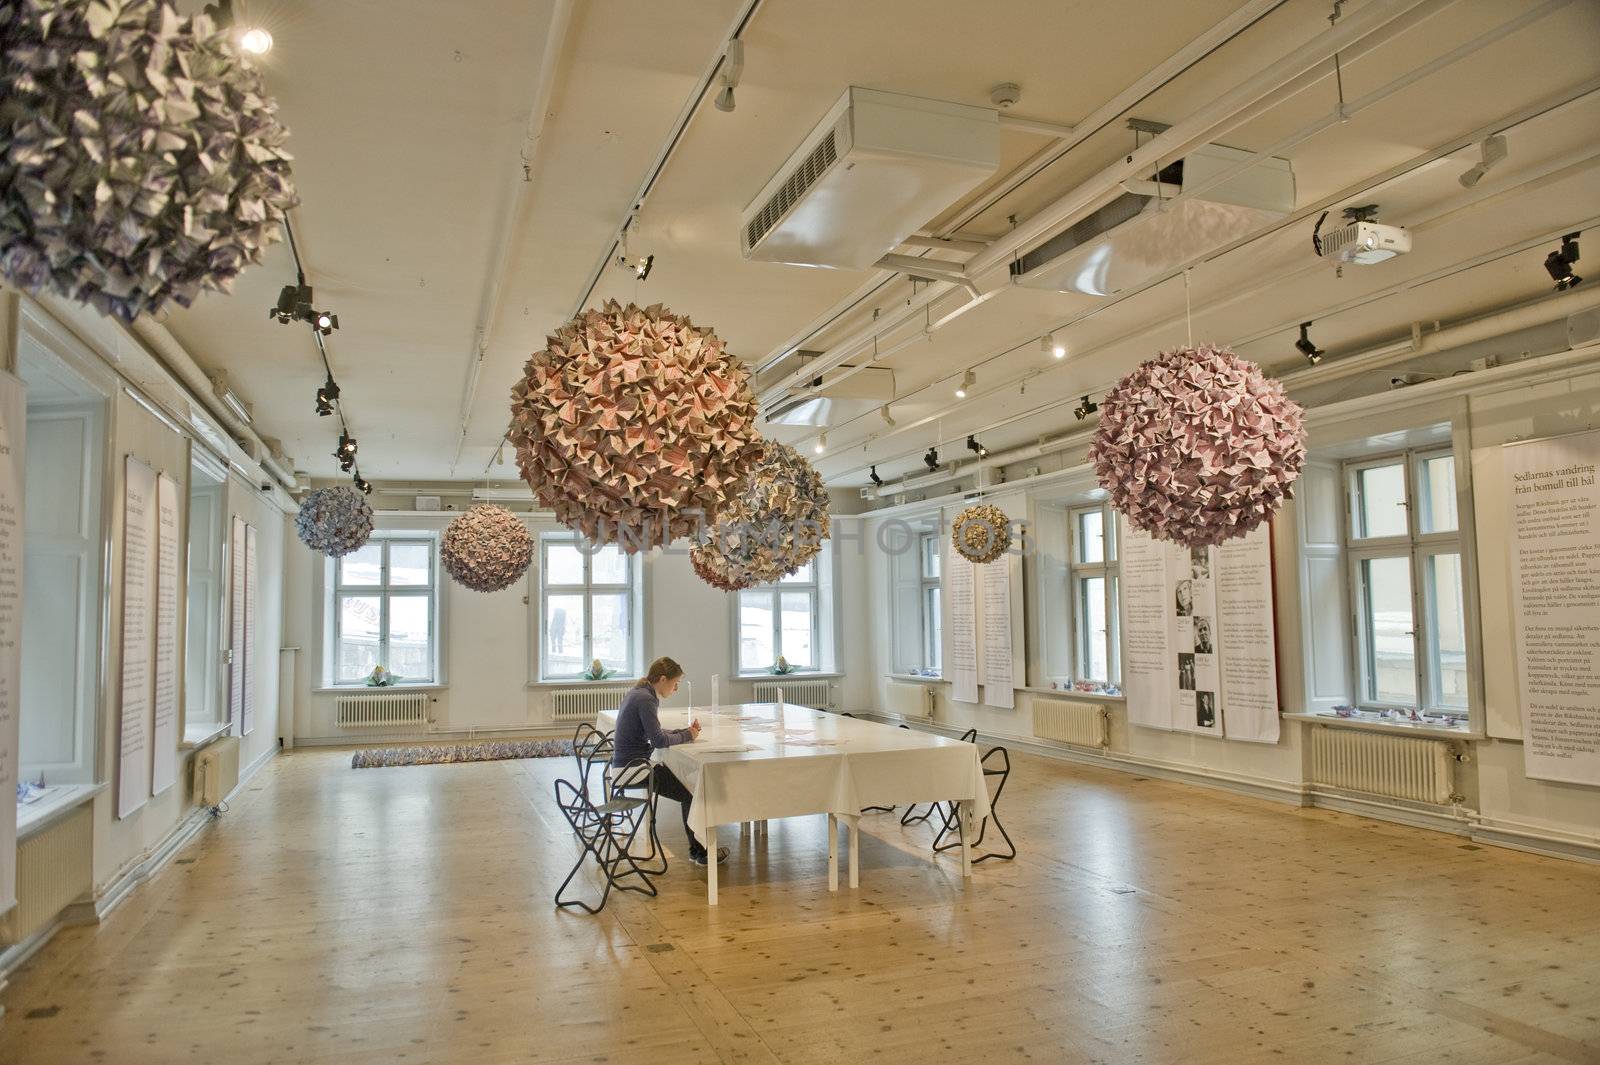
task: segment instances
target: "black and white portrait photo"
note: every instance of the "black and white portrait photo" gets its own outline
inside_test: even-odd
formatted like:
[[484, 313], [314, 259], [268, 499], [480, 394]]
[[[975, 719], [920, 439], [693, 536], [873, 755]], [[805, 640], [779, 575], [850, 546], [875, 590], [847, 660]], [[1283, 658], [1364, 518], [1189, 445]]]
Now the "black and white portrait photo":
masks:
[[1191, 578], [1198, 580], [1209, 580], [1211, 575], [1210, 568], [1209, 549], [1205, 547], [1191, 547], [1190, 551], [1191, 565]]
[[1197, 726], [1206, 728], [1215, 727], [1215, 694], [1208, 691], [1197, 691], [1195, 695], [1196, 721]]
[[1193, 596], [1192, 580], [1187, 579], [1177, 581], [1175, 597], [1177, 616], [1182, 617], [1190, 616], [1192, 612]]
[[1195, 690], [1195, 658], [1193, 653], [1179, 653], [1178, 658], [1178, 687], [1183, 690]]
[[1212, 637], [1212, 625], [1211, 618], [1195, 614], [1193, 618], [1194, 646], [1194, 652], [1198, 654], [1215, 654]]

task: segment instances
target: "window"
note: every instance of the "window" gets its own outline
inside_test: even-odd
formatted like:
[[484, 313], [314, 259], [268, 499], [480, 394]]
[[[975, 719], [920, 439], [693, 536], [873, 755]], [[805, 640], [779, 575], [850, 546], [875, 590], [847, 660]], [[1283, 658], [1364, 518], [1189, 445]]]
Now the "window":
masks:
[[224, 549], [226, 514], [225, 468], [193, 447], [190, 472], [187, 560], [187, 618], [185, 630], [185, 659], [184, 714], [185, 732], [199, 739], [225, 721], [221, 649], [225, 582]]
[[1369, 709], [1418, 709], [1442, 714], [1452, 723], [1465, 723], [1468, 705], [1465, 608], [1453, 456], [1449, 451], [1411, 452], [1346, 464], [1349, 517], [1345, 543], [1355, 612], [1357, 704]]
[[395, 674], [401, 683], [435, 683], [437, 676], [436, 539], [425, 535], [379, 535], [356, 551], [330, 562], [335, 574], [333, 603], [334, 641], [334, 667], [332, 680], [336, 684], [360, 684], [378, 665]]
[[776, 584], [743, 590], [738, 593], [738, 669], [741, 674], [765, 674], [781, 655], [790, 667], [802, 670], [820, 669], [820, 643], [818, 569], [821, 556]]
[[942, 627], [941, 604], [941, 544], [943, 537], [938, 533], [924, 533], [919, 537], [921, 642], [923, 667], [936, 673], [942, 673]]
[[637, 560], [614, 544], [595, 548], [565, 532], [541, 537], [541, 678], [546, 680], [575, 679], [586, 673], [597, 658], [604, 670], [631, 677], [639, 672], [638, 593]]
[[1118, 627], [1118, 572], [1115, 516], [1107, 504], [1069, 510], [1070, 565], [1069, 572], [1073, 651], [1072, 667], [1075, 681], [1114, 686], [1120, 679], [1120, 653]]

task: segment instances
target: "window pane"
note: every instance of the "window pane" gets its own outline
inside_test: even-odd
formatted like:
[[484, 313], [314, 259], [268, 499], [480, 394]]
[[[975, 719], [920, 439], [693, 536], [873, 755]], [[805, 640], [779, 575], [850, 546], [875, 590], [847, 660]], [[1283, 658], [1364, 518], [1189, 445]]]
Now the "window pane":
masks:
[[939, 589], [936, 585], [924, 589], [923, 621], [924, 641], [924, 661], [927, 668], [942, 672], [942, 636]]
[[545, 675], [553, 677], [575, 676], [589, 666], [584, 656], [583, 599], [582, 595], [549, 595], [546, 601], [546, 614], [544, 628], [545, 654]]
[[812, 595], [808, 592], [784, 592], [781, 596], [781, 643], [782, 653], [789, 665], [810, 668], [815, 668], [817, 664], [814, 652], [812, 634]]
[[1405, 504], [1405, 462], [1397, 462], [1392, 464], [1361, 469], [1357, 474], [1356, 512], [1354, 516], [1354, 536], [1364, 538], [1408, 535], [1408, 529]]
[[1108, 680], [1120, 683], [1120, 622], [1118, 578], [1115, 574], [1110, 577], [1109, 634], [1108, 642], [1110, 663]]
[[1464, 605], [1459, 553], [1442, 553], [1425, 556], [1422, 561], [1424, 577], [1424, 604], [1426, 613], [1427, 655], [1431, 702], [1434, 706], [1464, 709], [1468, 706]]
[[814, 580], [815, 561], [806, 564], [790, 576], [782, 578], [781, 583], [789, 584], [810, 583]]
[[1422, 460], [1419, 472], [1419, 520], [1421, 533], [1437, 533], [1457, 530], [1455, 473], [1453, 455], [1436, 455]]
[[1077, 609], [1079, 642], [1078, 655], [1078, 679], [1104, 681], [1109, 679], [1107, 652], [1107, 621], [1105, 607], [1105, 577], [1077, 578]]
[[338, 583], [345, 586], [356, 585], [379, 585], [381, 581], [382, 547], [381, 542], [371, 542], [339, 559]]
[[1409, 559], [1405, 557], [1362, 559], [1361, 575], [1365, 601], [1362, 622], [1365, 628], [1366, 661], [1369, 674], [1364, 685], [1369, 701], [1407, 705], [1416, 705], [1415, 674], [1415, 656]]
[[336, 650], [337, 670], [336, 681], [358, 680], [370, 674], [374, 666], [381, 664], [380, 652], [381, 600], [378, 596], [341, 596], [338, 603], [339, 617], [339, 645]]
[[939, 548], [939, 537], [935, 535], [927, 535], [922, 538], [921, 544], [923, 577], [929, 579], [939, 579], [941, 562]]
[[389, 605], [389, 661], [383, 663], [387, 669], [397, 674], [401, 680], [432, 680], [432, 657], [430, 651], [430, 597], [418, 595], [390, 596]]
[[1088, 511], [1081, 511], [1076, 515], [1075, 533], [1076, 561], [1082, 563], [1098, 563], [1105, 560], [1104, 525], [1103, 512], [1098, 509]]
[[592, 638], [592, 655], [600, 660], [604, 667], [626, 673], [631, 673], [630, 636], [630, 595], [626, 593], [607, 593], [593, 595], [591, 603], [593, 629]]
[[607, 545], [594, 551], [590, 557], [592, 583], [620, 585], [628, 583], [628, 558], [617, 545]]
[[[1117, 529], [1117, 524], [1113, 516], [1106, 524], [1103, 531], [1106, 550], [1107, 560], [1115, 562], [1118, 556]], [[1107, 516], [1111, 514], [1110, 510], [1105, 512]]]
[[544, 582], [548, 585], [580, 585], [584, 582], [583, 567], [583, 556], [577, 544], [562, 542], [545, 543]]
[[774, 664], [776, 655], [773, 646], [772, 593], [767, 591], [744, 591], [740, 593], [739, 626], [739, 668], [741, 672], [752, 672], [764, 670]]
[[389, 582], [391, 586], [416, 586], [425, 587], [430, 584], [430, 545], [423, 543], [389, 543]]

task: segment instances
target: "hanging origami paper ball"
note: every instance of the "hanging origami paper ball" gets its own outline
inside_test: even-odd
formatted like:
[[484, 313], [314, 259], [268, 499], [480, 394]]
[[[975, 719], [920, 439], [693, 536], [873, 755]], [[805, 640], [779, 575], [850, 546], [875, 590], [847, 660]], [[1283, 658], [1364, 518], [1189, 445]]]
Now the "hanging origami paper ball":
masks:
[[757, 431], [757, 406], [743, 365], [726, 353], [717, 335], [655, 305], [645, 308], [608, 301], [601, 310], [590, 309], [561, 328], [526, 364], [524, 378], [512, 390], [510, 435], [521, 472], [541, 505], [553, 509], [559, 520], [597, 544], [616, 543], [626, 552], [663, 545], [719, 520], [765, 446]]
[[1012, 545], [1012, 536], [1009, 517], [998, 507], [987, 504], [977, 504], [963, 510], [955, 519], [952, 526], [952, 543], [958, 553], [972, 562], [986, 564], [1000, 558]]
[[358, 549], [367, 543], [373, 530], [373, 513], [363, 494], [349, 487], [328, 487], [311, 491], [301, 504], [296, 519], [297, 536], [311, 549], [333, 557], [340, 557]]
[[264, 94], [259, 74], [236, 54], [228, 36], [205, 15], [182, 19], [165, 0], [8, 0], [0, 5], [0, 101], [0, 275], [30, 293], [55, 292], [127, 321], [172, 301], [187, 307], [203, 288], [227, 291], [243, 266], [259, 261], [264, 247], [279, 238], [284, 215], [296, 202], [275, 103]]
[[709, 530], [708, 538], [690, 551], [696, 573], [715, 587], [731, 590], [772, 583], [792, 574], [814, 558], [831, 531], [827, 495], [821, 476], [793, 447], [769, 441], [765, 455], [755, 467], [740, 494], [730, 504], [721, 521]]
[[1288, 398], [1281, 384], [1227, 349], [1203, 346], [1164, 352], [1124, 377], [1102, 402], [1100, 423], [1089, 451], [1100, 484], [1110, 493], [1113, 506], [1134, 526], [1155, 538], [1192, 546], [1215, 545], [1251, 532], [1289, 496], [1306, 457], [1302, 406]]
[[510, 586], [523, 577], [531, 562], [533, 550], [532, 538], [523, 522], [509, 510], [492, 504], [478, 504], [452, 520], [444, 531], [440, 547], [440, 560], [444, 568], [455, 580], [468, 588], [482, 592], [495, 592]]

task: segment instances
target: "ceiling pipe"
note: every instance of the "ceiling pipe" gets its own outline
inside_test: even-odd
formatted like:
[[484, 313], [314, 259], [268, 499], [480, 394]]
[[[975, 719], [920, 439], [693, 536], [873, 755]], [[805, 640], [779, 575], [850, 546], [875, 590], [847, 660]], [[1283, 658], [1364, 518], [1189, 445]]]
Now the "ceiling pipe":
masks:
[[529, 113], [524, 142], [521, 149], [522, 173], [513, 178], [509, 224], [501, 228], [473, 334], [473, 349], [460, 404], [458, 441], [451, 469], [452, 477], [461, 460], [490, 339], [499, 308], [512, 254], [532, 197], [534, 170], [537, 164], [559, 66], [566, 47], [575, 0], [556, 0], [542, 54], [539, 76]]
[[982, 251], [987, 247], [989, 242], [966, 239], [945, 238], [920, 234], [915, 234], [904, 239], [899, 243], [904, 246], [936, 250], [948, 250], [965, 254], [974, 254]]

